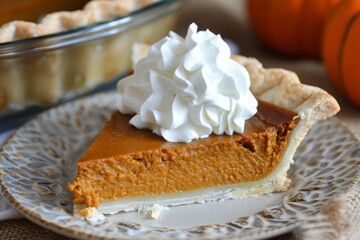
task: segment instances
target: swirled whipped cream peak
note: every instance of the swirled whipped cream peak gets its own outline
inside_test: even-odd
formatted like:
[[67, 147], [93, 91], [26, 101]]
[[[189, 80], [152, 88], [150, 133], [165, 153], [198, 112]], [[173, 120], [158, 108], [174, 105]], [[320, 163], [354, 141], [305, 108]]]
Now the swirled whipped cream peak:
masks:
[[257, 101], [250, 91], [250, 80], [248, 72], [243, 66], [231, 59], [230, 48], [222, 38], [208, 30], [197, 32], [197, 25], [193, 23], [189, 28], [185, 39], [171, 31], [168, 36], [157, 42], [150, 49], [148, 55], [137, 62], [134, 68], [134, 74], [119, 81], [117, 87], [120, 94], [118, 105], [119, 111], [124, 114], [135, 114], [130, 121], [132, 125], [140, 129], [150, 129], [170, 142], [189, 142], [195, 139], [207, 137], [211, 134], [224, 134], [243, 133], [245, 121], [253, 116], [257, 111]]

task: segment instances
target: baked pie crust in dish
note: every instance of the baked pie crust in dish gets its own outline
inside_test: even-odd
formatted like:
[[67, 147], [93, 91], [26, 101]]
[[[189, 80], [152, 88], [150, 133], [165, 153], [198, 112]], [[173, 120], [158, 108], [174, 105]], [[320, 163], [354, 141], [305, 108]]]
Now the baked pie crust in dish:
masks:
[[[69, 1], [52, 1], [48, 4], [38, 1], [22, 0], [9, 4], [5, 3], [1, 10], [0, 20], [3, 24], [0, 29], [0, 110], [15, 110], [34, 105], [47, 105], [92, 89], [100, 84], [113, 80], [122, 74], [126, 74], [131, 65], [130, 57], [131, 53], [130, 49], [135, 40], [150, 44], [164, 36], [173, 26], [176, 20], [175, 10], [179, 8], [182, 1], [136, 0], [102, 0], [67, 2]], [[3, 23], [15, 16], [19, 16], [19, 20]], [[132, 19], [120, 20], [128, 16]], [[36, 10], [31, 11], [32, 5]], [[48, 13], [57, 9], [62, 10]], [[49, 13], [42, 16], [35, 15]], [[134, 12], [137, 16], [131, 16]], [[67, 9], [72, 11], [62, 11]]]
[[[322, 89], [302, 84], [295, 73], [282, 69], [265, 69], [257, 59], [240, 56], [231, 57], [244, 66], [250, 74], [251, 91], [259, 102], [258, 113], [246, 122], [244, 134], [222, 135], [212, 135], [208, 138], [195, 140], [189, 143], [171, 143], [147, 130], [140, 130], [128, 124], [130, 116], [115, 112], [102, 131], [85, 153], [77, 164], [78, 171], [75, 181], [68, 186], [74, 195], [74, 208], [75, 212], [95, 206], [100, 213], [111, 214], [121, 211], [130, 211], [150, 207], [155, 203], [166, 206], [241, 198], [287, 190], [291, 181], [286, 177], [293, 160], [294, 153], [310, 128], [318, 121], [334, 115], [340, 110], [339, 106], [335, 99]], [[144, 55], [146, 45], [135, 48], [137, 59]]]
[[[30, 19], [34, 21], [26, 21], [20, 20], [10, 21], [2, 25], [0, 29], [0, 42], [8, 42], [50, 34], [66, 31], [91, 24], [108, 20], [139, 9], [145, 6], [160, 0], [86, 0], [78, 1], [75, 3], [71, 3], [64, 1], [52, 1], [51, 4], [45, 4], [37, 3], [37, 1], [23, 0], [17, 3], [5, 4], [2, 10], [2, 18], [8, 19], [13, 16], [3, 14], [7, 12], [18, 14], [24, 19]], [[57, 9], [61, 9], [65, 8], [70, 9], [76, 9], [76, 11], [64, 11], [48, 12]], [[25, 11], [20, 11], [28, 5], [33, 6], [36, 10], [28, 9]], [[87, 3], [81, 10], [83, 4]], [[35, 5], [40, 4], [40, 6]]]

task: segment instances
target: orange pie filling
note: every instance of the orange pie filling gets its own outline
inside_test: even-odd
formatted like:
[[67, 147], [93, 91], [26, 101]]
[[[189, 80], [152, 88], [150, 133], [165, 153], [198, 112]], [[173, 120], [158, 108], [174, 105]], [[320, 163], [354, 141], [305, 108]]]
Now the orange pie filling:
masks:
[[78, 172], [75, 182], [68, 187], [74, 192], [74, 204], [98, 208], [100, 203], [106, 200], [114, 200], [144, 196], [153, 196], [178, 193], [227, 185], [256, 182], [269, 176], [279, 164], [287, 145], [290, 136], [300, 119], [297, 114], [260, 101], [257, 114], [246, 122], [244, 134], [224, 135], [212, 135], [208, 138], [196, 140], [189, 143], [170, 143], [148, 130], [139, 130], [128, 124], [130, 117], [117, 112], [113, 113], [111, 120], [107, 122], [104, 129], [90, 147], [78, 163]]
[[74, 182], [68, 186], [74, 196], [74, 211], [88, 214], [87, 207], [93, 212], [111, 214], [119, 212], [180, 205], [241, 198], [287, 190], [290, 183], [287, 174], [297, 148], [310, 128], [318, 121], [334, 115], [340, 108], [335, 99], [322, 89], [302, 84], [294, 73], [281, 69], [266, 69], [256, 60], [239, 56], [231, 57], [230, 50], [220, 37], [208, 31], [197, 32], [197, 25], [191, 24], [185, 39], [174, 33], [154, 44], [151, 48], [135, 46], [133, 50], [136, 63], [134, 73], [119, 82], [117, 88], [119, 93], [117, 101], [119, 111], [114, 112], [102, 131], [86, 151], [77, 164], [78, 172]]

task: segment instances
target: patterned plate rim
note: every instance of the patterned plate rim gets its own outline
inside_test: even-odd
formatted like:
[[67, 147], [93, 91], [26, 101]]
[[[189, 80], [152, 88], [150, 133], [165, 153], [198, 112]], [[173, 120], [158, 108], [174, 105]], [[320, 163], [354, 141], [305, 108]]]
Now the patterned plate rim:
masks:
[[[43, 227], [65, 236], [86, 239], [114, 239], [112, 238], [94, 236], [93, 234], [68, 228], [57, 223], [44, 218], [38, 213], [29, 209], [22, 204], [17, 198], [12, 195], [11, 190], [9, 190], [4, 182], [3, 178], [4, 174], [0, 166], [0, 189], [2, 192], [4, 198], [25, 217], [31, 221]], [[44, 118], [47, 112], [55, 111], [60, 108], [63, 108], [71, 104], [81, 104], [100, 96], [109, 95], [109, 92], [99, 93], [92, 96], [79, 99], [73, 102], [65, 103], [39, 114], [12, 133], [0, 148], [0, 156], [5, 152], [5, 148], [9, 145], [11, 141], [21, 130], [26, 128], [32, 123]], [[254, 236], [248, 235], [241, 236], [241, 239], [260, 239], [278, 236], [291, 231], [295, 229], [301, 225], [301, 219], [297, 221], [280, 227], [278, 229], [261, 231], [258, 235]], [[360, 140], [348, 126], [338, 118], [334, 117], [330, 120], [339, 124], [355, 140], [360, 144]], [[360, 182], [360, 170], [358, 170], [353, 178], [353, 183], [347, 190], [347, 191]], [[115, 239], [141, 239], [141, 236], [133, 237], [124, 236], [122, 237], [118, 237]], [[238, 232], [234, 235], [224, 236], [228, 239], [236, 238], [240, 237]], [[205, 238], [202, 236], [196, 236], [192, 239]], [[219, 235], [215, 237], [219, 240]]]

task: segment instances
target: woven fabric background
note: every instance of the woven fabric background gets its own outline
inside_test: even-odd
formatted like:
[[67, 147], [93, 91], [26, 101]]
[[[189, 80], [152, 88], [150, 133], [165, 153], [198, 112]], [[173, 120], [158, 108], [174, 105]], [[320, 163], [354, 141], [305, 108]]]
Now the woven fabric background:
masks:
[[71, 239], [57, 234], [49, 230], [43, 228], [37, 225], [26, 219], [19, 219], [15, 220], [9, 220], [0, 222], [0, 239], [13, 240], [25, 239], [34, 240], [60, 240]]

